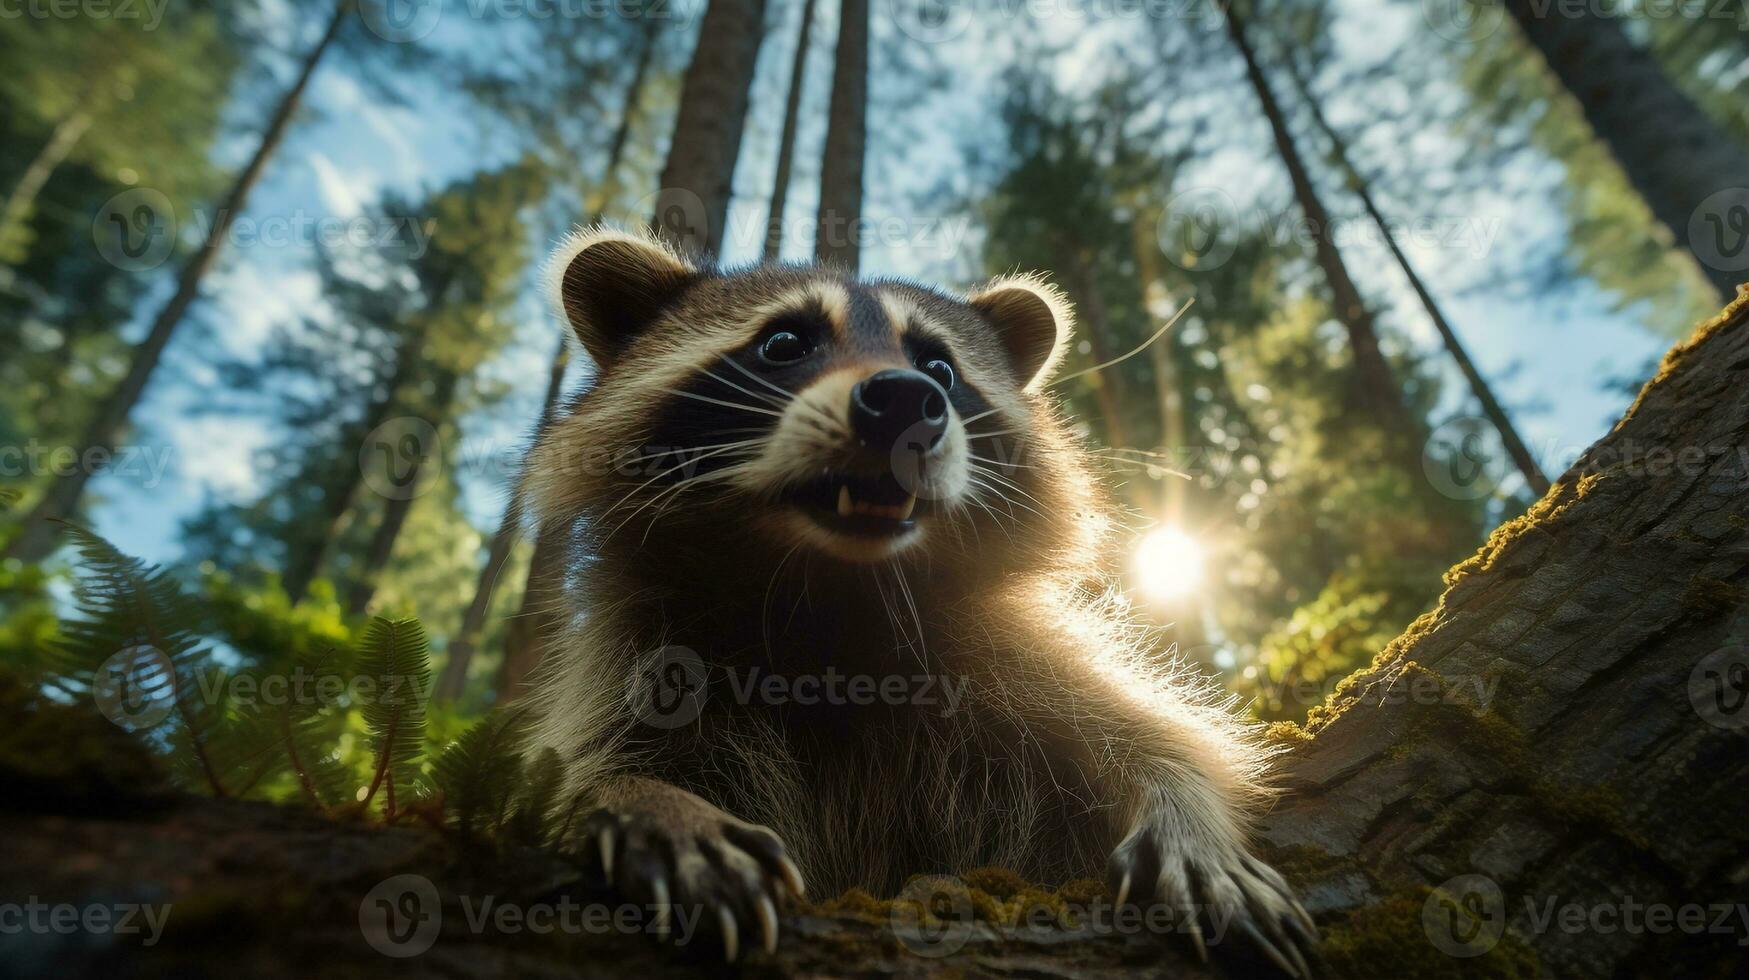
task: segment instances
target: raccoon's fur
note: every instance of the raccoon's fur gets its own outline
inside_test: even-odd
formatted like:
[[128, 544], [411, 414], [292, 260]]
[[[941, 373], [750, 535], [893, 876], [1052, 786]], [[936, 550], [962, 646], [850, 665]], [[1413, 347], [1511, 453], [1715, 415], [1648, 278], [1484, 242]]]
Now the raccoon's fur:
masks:
[[[900, 281], [865, 281], [813, 267], [763, 267], [728, 273], [699, 269], [649, 237], [598, 227], [572, 235], [555, 253], [548, 281], [552, 300], [598, 368], [589, 390], [543, 432], [529, 458], [521, 494], [543, 533], [564, 536], [572, 558], [558, 596], [567, 622], [538, 673], [536, 743], [562, 753], [571, 790], [601, 808], [586, 829], [617, 884], [641, 897], [719, 905], [732, 956], [735, 931], [773, 937], [778, 883], [831, 895], [853, 886], [891, 895], [912, 874], [1002, 865], [1033, 881], [1052, 882], [1108, 871], [1118, 897], [1202, 908], [1204, 935], [1234, 916], [1281, 967], [1298, 966], [1310, 925], [1279, 876], [1244, 851], [1247, 816], [1265, 802], [1265, 752], [1216, 695], [1160, 662], [1154, 642], [1108, 585], [1117, 521], [1079, 443], [1044, 386], [1068, 345], [1071, 311], [1061, 294], [1038, 278], [1002, 278], [964, 297]], [[640, 700], [677, 669], [692, 674], [680, 721], [649, 715]], [[897, 697], [803, 698], [797, 680], [861, 676]], [[895, 448], [886, 436], [913, 413], [924, 437]]]

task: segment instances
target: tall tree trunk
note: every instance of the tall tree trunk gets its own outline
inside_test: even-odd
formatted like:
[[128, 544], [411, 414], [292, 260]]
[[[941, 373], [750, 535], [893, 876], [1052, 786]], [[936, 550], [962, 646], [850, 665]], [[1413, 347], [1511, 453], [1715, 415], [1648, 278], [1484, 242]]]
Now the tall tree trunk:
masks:
[[1354, 407], [1375, 421], [1395, 444], [1393, 453], [1419, 476], [1419, 427], [1406, 408], [1401, 389], [1380, 349], [1375, 319], [1363, 299], [1335, 243], [1331, 219], [1317, 193], [1285, 117], [1249, 41], [1237, 7], [1229, 6], [1225, 20], [1228, 36], [1243, 61], [1246, 74], [1271, 129], [1273, 140], [1312, 238], [1317, 261], [1331, 294], [1332, 310], [1346, 330], [1353, 360], [1355, 386]]
[[551, 639], [561, 629], [565, 614], [563, 590], [565, 578], [565, 556], [571, 542], [559, 532], [549, 529], [536, 537], [526, 586], [517, 615], [507, 622], [504, 654], [494, 684], [497, 701], [502, 703], [516, 699], [524, 693], [527, 679], [543, 659]]
[[[222, 201], [204, 237], [180, 272], [176, 290], [155, 318], [144, 340], [135, 349], [126, 375], [102, 403], [81, 436], [78, 447], [83, 462], [86, 452], [113, 449], [173, 334], [197, 295], [225, 240], [230, 225], [245, 206], [266, 165], [281, 144], [292, 117], [301, 102], [309, 80], [329, 50], [352, 7], [352, 0], [338, 0], [321, 37], [305, 56], [295, 81], [276, 106], [258, 146]], [[53, 482], [4, 555], [28, 562], [42, 560], [54, 547], [56, 535], [50, 520], [72, 518], [93, 471], [82, 464]]]
[[683, 81], [673, 137], [663, 172], [653, 224], [664, 236], [684, 246], [715, 254], [721, 252], [733, 183], [759, 50], [764, 34], [765, 0], [712, 0], [701, 23], [698, 42]]
[[841, 0], [839, 31], [825, 145], [822, 162], [815, 254], [817, 260], [854, 272], [858, 268], [860, 256], [860, 227], [864, 189], [869, 53], [869, 0]]
[[800, 103], [815, 14], [816, 0], [803, 0], [798, 40], [792, 63], [768, 214], [768, 228], [762, 256], [765, 262], [776, 262], [780, 256], [783, 237], [783, 223], [794, 155]]
[[[416, 499], [415, 492], [394, 494], [386, 500], [382, 516], [374, 531], [357, 578], [348, 594], [347, 611], [353, 615], [365, 613], [377, 589], [382, 572], [393, 555], [394, 546]], [[432, 426], [442, 426], [451, 414], [455, 392], [460, 380], [454, 370], [440, 369], [427, 409]], [[411, 490], [417, 483], [429, 457], [422, 455], [412, 461], [408, 472], [397, 480], [397, 484]]]
[[81, 108], [62, 116], [0, 207], [0, 246], [24, 225], [33, 209], [36, 198], [54, 172], [67, 158], [92, 125], [93, 117]]
[[[473, 598], [456, 636], [451, 639], [443, 672], [433, 694], [440, 700], [456, 700], [464, 693], [468, 671], [479, 640], [495, 587], [517, 538], [522, 514], [514, 489], [488, 550], [487, 560], [478, 577]], [[601, 181], [605, 193], [597, 196], [597, 208], [604, 209], [621, 183], [621, 166], [635, 116], [635, 107], [640, 103], [656, 43], [658, 21], [651, 18], [625, 91], [620, 117], [610, 143]], [[557, 414], [569, 357], [569, 345], [562, 337], [549, 365], [549, 380], [535, 430], [541, 433]], [[513, 629], [506, 632], [504, 661], [539, 661], [544, 633], [535, 629]], [[531, 600], [537, 566], [532, 560], [525, 574], [522, 601], [517, 618], [541, 619]], [[538, 532], [536, 554], [540, 553]]]
[[[1645, 909], [1742, 902], [1749, 840], [1742, 827], [1742, 796], [1749, 774], [1749, 452], [1749, 294], [1666, 357], [1662, 369], [1610, 434], [1586, 452], [1529, 513], [1499, 529], [1478, 555], [1448, 573], [1446, 595], [1369, 669], [1344, 682], [1333, 712], [1321, 711], [1288, 758], [1285, 798], [1263, 825], [1262, 836], [1297, 872], [1325, 929], [1348, 960], [1332, 963], [1334, 976], [1432, 956], [1453, 975], [1504, 975], [1489, 968], [1529, 958], [1543, 976], [1726, 976], [1742, 969], [1742, 922], [1711, 936], [1702, 929], [1637, 929], [1618, 918], [1626, 900]], [[1570, 928], [1536, 918], [1569, 906], [1614, 912], [1616, 928]], [[1444, 960], [1454, 949], [1497, 959]]]
[[[1707, 278], [1725, 299], [1732, 297], [1749, 272], [1724, 267], [1743, 247], [1739, 230], [1737, 242], [1692, 240], [1691, 231], [1706, 236], [1730, 234], [1729, 229], [1709, 229], [1703, 204], [1715, 193], [1749, 187], [1749, 149], [1736, 141], [1678, 88], [1658, 64], [1652, 52], [1632, 42], [1613, 13], [1596, 11], [1584, 4], [1547, 4], [1532, 0], [1507, 0], [1505, 7], [1566, 90], [1574, 96], [1594, 133], [1602, 140], [1659, 223], [1667, 229], [1676, 244], [1694, 255]], [[1722, 204], [1712, 220], [1728, 221]]]
[[[1058, 247], [1058, 267], [1073, 280], [1072, 298], [1076, 304], [1082, 334], [1089, 343], [1094, 364], [1104, 364], [1115, 356], [1110, 336], [1109, 322], [1093, 265], [1075, 248], [1065, 243]], [[1109, 370], [1090, 374], [1085, 379], [1092, 388], [1102, 421], [1102, 427], [1108, 446], [1126, 447], [1131, 445], [1122, 416], [1122, 407], [1128, 400], [1120, 396], [1118, 377]]]
[[1346, 142], [1329, 122], [1303, 73], [1289, 56], [1283, 63], [1318, 128], [1332, 146], [1334, 157], [1369, 217], [1379, 229], [1386, 245], [1440, 336], [1445, 347], [1463, 375], [1484, 414], [1498, 431], [1504, 446], [1535, 496], [1540, 497], [1549, 490], [1549, 480], [1521, 438], [1504, 407], [1495, 396], [1490, 385], [1473, 362], [1442, 310], [1396, 241], [1389, 225], [1377, 206], [1367, 181], [1350, 159]]
[[[454, 637], [450, 640], [442, 673], [434, 690], [434, 697], [441, 701], [455, 701], [464, 693], [468, 671], [489, 610], [496, 583], [507, 562], [518, 535], [521, 513], [520, 499], [513, 489], [510, 499], [488, 549], [487, 559], [478, 576], [473, 598]], [[568, 342], [562, 338], [549, 367], [549, 378], [537, 431], [543, 430], [556, 413], [568, 361]], [[532, 612], [526, 605], [527, 584], [525, 580], [525, 612]]]
[[357, 461], [358, 448], [371, 433], [388, 421], [400, 390], [414, 367], [415, 356], [406, 345], [396, 353], [394, 366], [383, 386], [367, 406], [363, 415], [338, 448], [343, 455], [334, 472], [338, 478], [323, 489], [323, 505], [319, 514], [320, 528], [308, 537], [315, 547], [291, 550], [282, 578], [282, 584], [291, 602], [295, 604], [304, 598], [311, 583], [321, 571], [340, 533], [340, 526], [364, 478], [364, 471]]
[[[1170, 452], [1184, 447], [1186, 437], [1182, 394], [1176, 360], [1176, 331], [1172, 331], [1151, 346], [1149, 352], [1155, 378], [1156, 396], [1160, 419], [1161, 449]], [[1153, 230], [1155, 223], [1138, 218], [1132, 224], [1133, 251], [1136, 259], [1144, 305], [1151, 323], [1158, 319], [1167, 298], [1157, 264], [1158, 245]], [[1162, 480], [1161, 513], [1163, 522], [1172, 525], [1183, 525], [1187, 481], [1168, 472]]]

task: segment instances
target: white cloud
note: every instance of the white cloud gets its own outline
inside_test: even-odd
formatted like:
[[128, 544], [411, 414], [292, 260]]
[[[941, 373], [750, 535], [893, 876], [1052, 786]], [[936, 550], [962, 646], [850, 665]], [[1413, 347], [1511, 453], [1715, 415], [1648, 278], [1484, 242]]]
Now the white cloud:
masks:
[[233, 500], [251, 500], [261, 492], [260, 474], [256, 454], [269, 443], [270, 432], [260, 420], [234, 417], [199, 417], [183, 419], [171, 430], [176, 447], [178, 467], [184, 479]]
[[361, 214], [364, 199], [373, 196], [373, 186], [367, 178], [361, 178], [355, 170], [351, 176], [343, 175], [327, 156], [319, 152], [311, 152], [307, 159], [315, 174], [319, 194], [324, 206], [331, 215], [342, 218], [350, 218]]

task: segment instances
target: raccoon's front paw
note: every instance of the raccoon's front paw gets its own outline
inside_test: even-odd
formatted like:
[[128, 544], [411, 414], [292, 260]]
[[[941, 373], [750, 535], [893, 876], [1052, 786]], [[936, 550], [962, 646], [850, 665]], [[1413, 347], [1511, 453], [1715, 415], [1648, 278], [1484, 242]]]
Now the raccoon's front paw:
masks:
[[802, 876], [777, 835], [767, 828], [737, 820], [702, 799], [678, 789], [663, 787], [663, 792], [593, 812], [582, 825], [583, 854], [623, 896], [654, 908], [656, 933], [665, 939], [671, 937], [676, 909], [693, 910], [687, 922], [698, 922], [718, 933], [728, 962], [737, 959], [742, 933], [757, 923], [762, 947], [769, 953], [775, 950], [778, 930], [777, 901], [784, 890], [798, 899], [805, 891]]
[[1296, 898], [1280, 873], [1246, 852], [1241, 844], [1187, 836], [1181, 820], [1147, 819], [1113, 851], [1108, 863], [1109, 883], [1120, 907], [1129, 902], [1144, 907], [1160, 903], [1175, 910], [1179, 927], [1205, 964], [1208, 959], [1207, 944], [1220, 942], [1230, 931], [1268, 957], [1282, 972], [1295, 977], [1310, 978], [1309, 957], [1316, 957], [1317, 933], [1315, 923]]

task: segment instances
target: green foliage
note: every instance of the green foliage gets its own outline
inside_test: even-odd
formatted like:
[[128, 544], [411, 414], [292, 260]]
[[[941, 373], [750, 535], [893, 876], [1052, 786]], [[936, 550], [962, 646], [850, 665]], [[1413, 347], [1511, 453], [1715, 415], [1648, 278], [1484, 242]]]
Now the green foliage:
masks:
[[392, 620], [374, 618], [363, 636], [358, 667], [361, 678], [369, 680], [372, 691], [362, 698], [362, 711], [369, 733], [374, 760], [371, 781], [361, 802], [368, 808], [380, 790], [383, 794], [383, 813], [392, 821], [397, 813], [397, 790], [404, 796], [416, 786], [418, 767], [424, 749], [425, 707], [431, 686], [426, 634], [417, 620]]
[[[108, 719], [98, 732], [134, 733], [131, 744], [162, 762], [183, 788], [219, 796], [260, 798], [335, 813], [375, 814], [391, 822], [417, 817], [454, 829], [467, 839], [538, 845], [553, 842], [562, 767], [557, 755], [548, 751], [526, 765], [520, 754], [523, 711], [498, 711], [472, 724], [451, 712], [427, 708], [431, 684], [425, 631], [417, 620], [372, 619], [355, 639], [334, 610], [290, 605], [276, 588], [253, 593], [225, 575], [208, 569], [204, 596], [187, 593], [171, 573], [122, 554], [105, 540], [81, 528], [69, 527], [81, 560], [73, 593], [75, 613], [57, 632], [49, 617], [50, 653], [34, 659], [21, 652], [24, 640], [6, 639], [3, 677], [62, 693], [75, 704], [96, 705]], [[40, 588], [42, 570], [24, 565], [11, 591]], [[442, 733], [448, 747], [432, 761], [432, 733]]]

